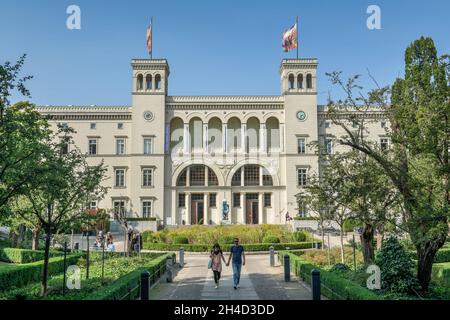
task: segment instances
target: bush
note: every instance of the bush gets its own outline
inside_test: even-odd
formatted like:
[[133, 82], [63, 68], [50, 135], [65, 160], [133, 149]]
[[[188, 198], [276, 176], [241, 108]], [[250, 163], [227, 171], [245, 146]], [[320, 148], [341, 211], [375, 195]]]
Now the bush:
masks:
[[[304, 254], [303, 259], [313, 264], [323, 267], [329, 265], [333, 265], [341, 263], [341, 252], [339, 247], [335, 247], [330, 249], [328, 262], [328, 250], [317, 250], [319, 249], [307, 250]], [[353, 266], [354, 263], [353, 258], [353, 249], [348, 247], [344, 247], [344, 260], [345, 264]], [[364, 264], [362, 253], [359, 251], [355, 252], [356, 259], [356, 263], [357, 267]]]
[[381, 299], [381, 297], [368, 289], [350, 280], [344, 278], [339, 274], [327, 271], [304, 260], [303, 256], [298, 256], [286, 251], [279, 251], [280, 261], [284, 262], [282, 258], [287, 253], [290, 257], [290, 264], [291, 268], [297, 276], [301, 277], [304, 282], [311, 283], [311, 271], [314, 269], [319, 269], [321, 273], [322, 292], [321, 293], [329, 299], [346, 300], [376, 300]]
[[413, 293], [414, 289], [418, 288], [417, 278], [414, 275], [414, 264], [411, 258], [397, 239], [393, 237], [384, 240], [381, 249], [376, 256], [375, 263], [381, 268], [381, 276], [382, 288], [394, 293], [405, 294]]
[[172, 243], [175, 244], [189, 244], [189, 239], [187, 237], [183, 236], [175, 236], [174, 238], [173, 236]]
[[298, 242], [302, 242], [307, 240], [307, 233], [303, 231], [297, 231], [293, 233], [293, 237], [294, 241]]
[[[143, 248], [148, 250], [169, 251], [177, 251], [181, 248], [188, 252], [209, 252], [213, 246], [210, 244], [180, 244], [152, 243], [144, 243]], [[286, 250], [287, 247], [292, 250], [307, 249], [311, 248], [313, 244], [312, 242], [296, 242], [292, 243], [262, 244], [243, 244], [245, 251], [269, 251], [270, 246], [273, 246], [275, 250]], [[229, 251], [232, 245], [230, 243], [221, 245], [223, 251]], [[317, 242], [320, 247], [321, 243]]]
[[[45, 252], [40, 250], [34, 250], [14, 248], [0, 248], [0, 261], [10, 263], [23, 264], [43, 260]], [[61, 256], [64, 252], [54, 251], [50, 251], [48, 256], [52, 257]]]
[[330, 272], [334, 272], [345, 273], [351, 271], [351, 270], [347, 265], [340, 263], [336, 264], [330, 269]]
[[234, 237], [230, 235], [223, 235], [225, 236], [220, 236], [218, 240], [218, 243], [221, 244], [233, 244], [234, 242]]
[[435, 263], [434, 265], [433, 263], [432, 276], [432, 281], [437, 284], [444, 287], [450, 288], [450, 263]]
[[[0, 272], [0, 291], [1, 291], [15, 287], [19, 287], [24, 286], [33, 282], [37, 282], [41, 281], [42, 274], [43, 270], [44, 261], [38, 261], [27, 264], [21, 265], [16, 268], [7, 270]], [[49, 258], [48, 268], [48, 272], [49, 276], [58, 274], [63, 272], [64, 268], [64, 257], [55, 257], [50, 259]], [[81, 255], [76, 254], [67, 256], [67, 266], [71, 264], [76, 264]]]
[[155, 233], [152, 231], [144, 231], [142, 234], [142, 240], [145, 242], [158, 242], [157, 238], [155, 237]]
[[270, 243], [274, 244], [275, 243], [280, 243], [280, 239], [277, 237], [276, 236], [268, 235], [269, 236], [265, 236], [262, 241], [264, 243]]

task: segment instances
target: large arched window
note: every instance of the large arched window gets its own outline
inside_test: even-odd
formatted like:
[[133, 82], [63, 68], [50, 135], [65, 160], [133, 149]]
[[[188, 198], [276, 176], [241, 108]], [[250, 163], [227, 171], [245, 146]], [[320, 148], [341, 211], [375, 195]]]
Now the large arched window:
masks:
[[143, 76], [144, 75], [140, 74], [137, 76], [137, 80], [136, 87], [137, 91], [143, 90]]
[[161, 90], [161, 75], [157, 74], [155, 77], [155, 89], [159, 90], [160, 88]]
[[295, 80], [294, 81], [294, 76], [293, 74], [289, 74], [288, 80], [289, 84], [289, 89], [293, 89], [295, 88], [294, 84]]
[[303, 89], [303, 74], [299, 74], [297, 77], [297, 88], [299, 89]]
[[312, 89], [312, 76], [311, 74], [307, 74], [306, 79], [306, 83], [307, 89]]
[[176, 186], [217, 186], [219, 185], [217, 176], [213, 170], [207, 166], [203, 165], [191, 165], [185, 169], [178, 175]]
[[[271, 175], [267, 169], [259, 165], [244, 165], [235, 172], [232, 178], [231, 185], [234, 186], [242, 186], [242, 181], [244, 186], [273, 186], [273, 180]], [[243, 176], [243, 182], [242, 179], [242, 174]]]
[[151, 90], [152, 88], [152, 77], [149, 73], [146, 77], [146, 90]]

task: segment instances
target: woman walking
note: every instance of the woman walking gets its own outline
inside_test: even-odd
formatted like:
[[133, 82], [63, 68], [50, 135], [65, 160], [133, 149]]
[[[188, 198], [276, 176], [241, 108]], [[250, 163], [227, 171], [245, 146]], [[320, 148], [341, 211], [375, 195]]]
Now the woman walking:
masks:
[[211, 268], [213, 272], [214, 276], [215, 286], [216, 290], [218, 287], [222, 269], [222, 260], [225, 264], [226, 262], [223, 253], [218, 243], [214, 244], [214, 245], [210, 255], [211, 263]]

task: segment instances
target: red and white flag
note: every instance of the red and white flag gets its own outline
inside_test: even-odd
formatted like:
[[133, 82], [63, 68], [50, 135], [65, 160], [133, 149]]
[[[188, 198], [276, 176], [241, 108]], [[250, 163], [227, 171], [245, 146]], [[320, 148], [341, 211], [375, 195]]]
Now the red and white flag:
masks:
[[287, 52], [298, 47], [297, 38], [297, 23], [295, 23], [290, 29], [282, 33], [282, 43], [283, 51]]
[[152, 51], [152, 22], [150, 19], [150, 23], [147, 30], [147, 35], [146, 39], [148, 52], [151, 53]]

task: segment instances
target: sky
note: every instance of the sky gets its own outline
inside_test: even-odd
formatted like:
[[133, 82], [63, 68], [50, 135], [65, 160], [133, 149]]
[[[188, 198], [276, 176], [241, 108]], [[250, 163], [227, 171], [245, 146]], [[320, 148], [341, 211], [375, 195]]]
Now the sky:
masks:
[[[361, 73], [361, 84], [367, 88], [374, 87], [368, 76], [368, 70], [380, 85], [388, 85], [403, 74], [403, 52], [410, 43], [421, 36], [433, 37], [439, 54], [450, 53], [450, 0], [417, 1], [413, 0], [341, 0], [293, 0], [270, 1], [242, 0], [171, 0], [167, 1], [139, 0], [128, 1], [110, 0], [0, 0], [0, 63], [15, 61], [23, 54], [28, 54], [22, 74], [35, 76], [28, 84], [32, 96], [31, 101], [39, 105], [131, 105], [131, 58], [148, 58], [146, 46], [146, 32], [150, 17], [153, 17], [153, 58], [167, 58], [170, 68], [169, 95], [280, 95], [279, 65], [283, 58], [295, 58], [296, 51], [283, 52], [281, 46], [281, 34], [299, 19], [299, 58], [317, 58], [319, 62], [317, 80], [319, 104], [325, 103], [329, 94], [334, 98], [342, 93], [331, 84], [325, 72], [343, 71], [344, 78]], [[65, 11], [69, 5], [79, 5], [81, 12], [81, 30], [69, 30], [65, 24], [69, 16]], [[378, 5], [381, 11], [381, 30], [368, 30], [366, 23], [370, 15], [366, 12], [369, 5]], [[13, 101], [23, 98], [15, 94]]]

